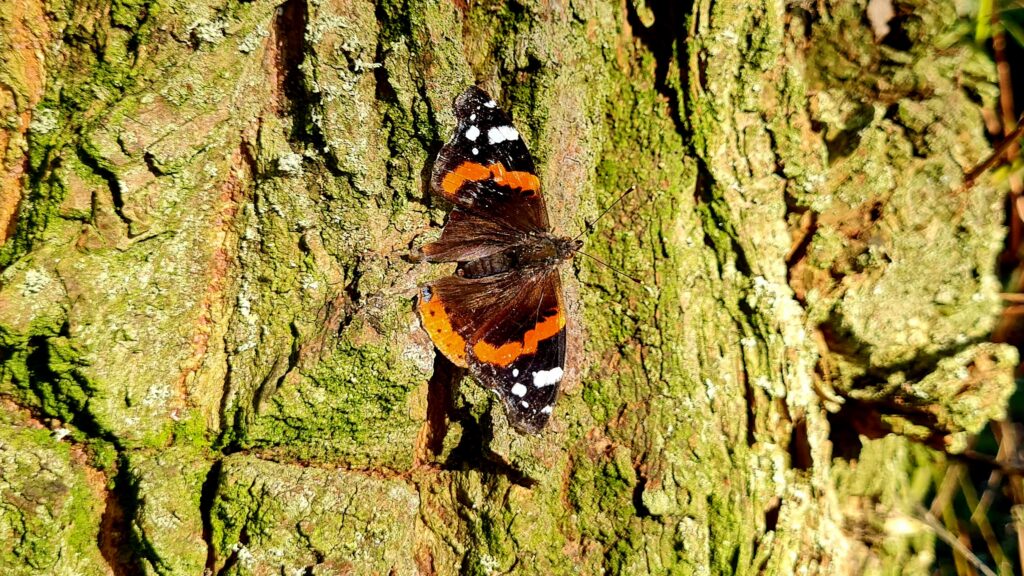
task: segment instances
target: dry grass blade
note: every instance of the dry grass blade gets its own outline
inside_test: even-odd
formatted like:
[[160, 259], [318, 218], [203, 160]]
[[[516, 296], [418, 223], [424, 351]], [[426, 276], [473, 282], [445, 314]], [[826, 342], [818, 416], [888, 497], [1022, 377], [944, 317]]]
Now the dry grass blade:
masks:
[[979, 507], [979, 500], [974, 486], [969, 475], [964, 474], [960, 475], [960, 488], [968, 507], [971, 511], [970, 519], [977, 527], [983, 538], [990, 554], [1002, 576], [1011, 576], [1013, 572], [1006, 555], [1002, 549], [995, 533], [985, 514], [977, 514]]
[[[1012, 163], [1019, 153], [1020, 149], [1016, 142], [1019, 137], [1020, 118], [1015, 128], [1011, 129], [1014, 119], [1015, 108], [1011, 64], [1007, 56], [1006, 32], [1000, 21], [1002, 15], [1000, 10], [993, 10], [991, 17], [992, 31], [993, 29], [992, 46], [993, 54], [996, 66], [999, 89], [1000, 111], [1006, 147], [999, 152], [1004, 153], [1006, 161]], [[1022, 215], [1018, 210], [1018, 201], [1024, 188], [1024, 184], [1018, 175], [1010, 175], [1010, 247], [1018, 254], [1024, 232], [1022, 228]]]
[[958, 464], [952, 464], [946, 467], [943, 479], [937, 490], [936, 496], [927, 512], [934, 516], [949, 506], [958, 483], [960, 474], [962, 470], [962, 466]]
[[[959, 538], [944, 527], [935, 517], [931, 512], [919, 506], [917, 510], [920, 520], [933, 530], [938, 537], [945, 542], [958, 553], [960, 557], [964, 559], [980, 572], [986, 576], [998, 576], [995, 572], [981, 561]], [[958, 569], [962, 573], [964, 572]]]
[[[1008, 473], [1009, 494], [1014, 504], [1011, 515], [1013, 524], [1018, 540], [1018, 547], [1019, 567], [1024, 571], [1024, 512], [1024, 475], [1017, 471]], [[1018, 463], [1021, 455], [1019, 441], [1020, 436], [1017, 424], [1004, 421], [998, 423], [994, 428], [999, 445], [999, 450], [997, 456], [997, 460]]]

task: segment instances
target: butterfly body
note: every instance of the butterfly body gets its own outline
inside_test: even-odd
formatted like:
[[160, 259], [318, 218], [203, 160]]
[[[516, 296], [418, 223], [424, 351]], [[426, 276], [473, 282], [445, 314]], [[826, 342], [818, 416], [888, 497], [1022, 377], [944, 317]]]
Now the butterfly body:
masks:
[[472, 261], [460, 263], [456, 271], [457, 275], [467, 278], [479, 278], [517, 270], [526, 274], [536, 271], [543, 273], [544, 269], [557, 267], [563, 261], [571, 258], [581, 245], [581, 241], [544, 234], [526, 239], [523, 244], [516, 245], [504, 251]]
[[439, 240], [422, 247], [422, 256], [429, 262], [458, 262], [456, 273], [421, 288], [417, 306], [423, 325], [438, 349], [456, 365], [468, 368], [474, 378], [501, 398], [511, 425], [521, 432], [538, 432], [549, 420], [564, 372], [566, 351], [566, 320], [558, 265], [573, 257], [581, 242], [552, 235], [533, 160], [511, 120], [483, 90], [471, 86], [455, 100], [454, 111], [459, 123], [450, 141], [439, 152], [431, 179], [431, 190], [455, 205]]

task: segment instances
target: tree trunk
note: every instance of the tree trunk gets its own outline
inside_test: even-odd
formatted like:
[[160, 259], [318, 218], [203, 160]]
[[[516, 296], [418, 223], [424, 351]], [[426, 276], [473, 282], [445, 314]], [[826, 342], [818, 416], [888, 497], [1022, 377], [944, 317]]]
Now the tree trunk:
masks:
[[[3, 110], [0, 267], [0, 563], [4, 574], [652, 574], [929, 573], [935, 537], [916, 517], [932, 464], [1006, 409], [1016, 350], [985, 342], [1000, 305], [994, 263], [1003, 238], [1001, 192], [987, 178], [965, 190], [963, 173], [989, 155], [982, 112], [995, 108], [994, 66], [956, 32], [963, 15], [942, 3], [899, 0], [887, 34], [874, 31], [863, 2], [539, 2], [113, 0], [0, 0], [0, 106]], [[537, 436], [511, 431], [494, 397], [438, 356], [413, 311], [414, 286], [452, 270], [408, 262], [402, 253], [436, 236], [449, 208], [425, 189], [433, 156], [454, 127], [451, 100], [473, 82], [486, 88], [508, 108], [535, 155], [555, 229], [572, 236], [630, 185], [638, 188], [596, 225], [584, 250], [643, 280], [639, 286], [584, 258], [562, 271], [570, 307], [570, 367], [551, 425]]]

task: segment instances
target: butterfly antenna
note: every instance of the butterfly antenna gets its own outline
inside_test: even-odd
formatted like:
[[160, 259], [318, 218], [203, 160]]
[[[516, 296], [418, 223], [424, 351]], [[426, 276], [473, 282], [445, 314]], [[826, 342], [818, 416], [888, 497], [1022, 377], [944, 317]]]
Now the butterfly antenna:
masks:
[[601, 212], [597, 218], [587, 224], [583, 231], [582, 231], [572, 240], [576, 240], [583, 236], [588, 234], [593, 231], [594, 225], [627, 195], [635, 190], [636, 185], [631, 186], [614, 201]]
[[614, 267], [600, 259], [592, 255], [586, 253], [576, 248], [574, 252], [591, 259], [612, 271], [629, 279], [638, 284], [642, 284], [642, 281]]

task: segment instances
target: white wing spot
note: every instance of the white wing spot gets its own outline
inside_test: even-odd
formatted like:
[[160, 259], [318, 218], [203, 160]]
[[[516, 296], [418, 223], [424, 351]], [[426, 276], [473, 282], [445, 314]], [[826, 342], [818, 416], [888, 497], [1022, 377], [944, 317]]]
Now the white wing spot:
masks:
[[470, 115], [470, 121], [475, 121], [477, 116], [474, 112], [473, 114]]
[[479, 152], [478, 148], [474, 147], [472, 149], [472, 153], [473, 155], [477, 155]]
[[475, 126], [471, 126], [466, 130], [465, 135], [466, 138], [471, 141], [475, 141], [480, 134], [480, 130]]
[[533, 373], [533, 382], [536, 388], [543, 387], [559, 383], [563, 376], [563, 371], [561, 367], [556, 367], [552, 369], [544, 371], [537, 371]]
[[542, 414], [551, 414], [553, 410], [553, 406], [549, 405], [541, 409]]
[[520, 372], [518, 369], [513, 369], [512, 373], [513, 377], [518, 377]]
[[513, 141], [519, 139], [519, 133], [513, 126], [499, 126], [488, 129], [488, 140], [490, 144], [496, 144], [505, 141]]
[[517, 383], [511, 388], [511, 393], [518, 397], [522, 397], [526, 395], [527, 389], [523, 384]]
[[497, 104], [494, 100], [490, 100], [486, 102], [485, 101], [484, 106], [488, 108], [495, 108]]
[[529, 408], [530, 404], [526, 401], [521, 401], [520, 403], [523, 408]]

